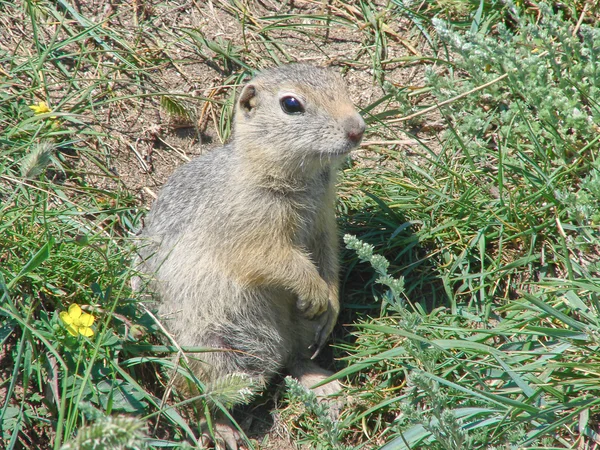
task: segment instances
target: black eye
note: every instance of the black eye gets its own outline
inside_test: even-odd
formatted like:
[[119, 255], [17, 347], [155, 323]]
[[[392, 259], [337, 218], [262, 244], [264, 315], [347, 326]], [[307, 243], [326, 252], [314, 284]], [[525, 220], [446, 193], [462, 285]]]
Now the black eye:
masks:
[[300, 114], [304, 112], [304, 108], [301, 102], [296, 98], [292, 96], [288, 96], [281, 98], [280, 103], [282, 110], [287, 114]]

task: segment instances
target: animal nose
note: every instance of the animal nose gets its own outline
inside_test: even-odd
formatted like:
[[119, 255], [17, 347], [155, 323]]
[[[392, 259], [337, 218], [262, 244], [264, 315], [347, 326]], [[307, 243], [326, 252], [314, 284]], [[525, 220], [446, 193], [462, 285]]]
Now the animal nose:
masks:
[[348, 118], [344, 123], [344, 128], [346, 132], [348, 138], [352, 143], [358, 144], [361, 140], [363, 136], [366, 126], [364, 121], [362, 117], [358, 114], [354, 117]]

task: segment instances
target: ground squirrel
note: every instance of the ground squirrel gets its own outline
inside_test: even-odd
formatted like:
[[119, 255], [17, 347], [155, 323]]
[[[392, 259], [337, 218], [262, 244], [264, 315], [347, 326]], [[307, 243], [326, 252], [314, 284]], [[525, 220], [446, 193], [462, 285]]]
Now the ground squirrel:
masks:
[[[335, 323], [339, 310], [338, 287], [338, 240], [334, 213], [336, 169], [340, 162], [362, 139], [365, 123], [349, 99], [342, 78], [332, 70], [301, 64], [291, 64], [261, 72], [242, 89], [236, 107], [232, 141], [226, 145], [195, 159], [178, 169], [165, 184], [150, 212], [142, 235], [146, 245], [140, 250], [146, 272], [155, 273], [160, 315], [164, 317], [167, 328], [182, 346], [203, 346], [236, 351], [202, 353], [192, 368], [200, 380], [210, 381], [235, 373], [244, 373], [263, 383], [279, 370], [286, 369], [304, 385], [313, 385], [329, 374], [310, 360], [323, 346]], [[228, 446], [236, 448], [233, 438], [225, 436]], [[335, 383], [321, 392], [338, 389]]]

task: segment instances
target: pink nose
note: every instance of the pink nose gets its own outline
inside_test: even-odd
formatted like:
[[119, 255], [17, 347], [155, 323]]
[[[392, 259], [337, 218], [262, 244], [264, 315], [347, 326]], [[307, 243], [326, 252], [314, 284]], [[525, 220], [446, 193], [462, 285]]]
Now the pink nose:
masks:
[[352, 143], [358, 144], [361, 140], [363, 136], [366, 126], [364, 121], [361, 116], [357, 114], [357, 116], [346, 119], [344, 123], [344, 128], [346, 132], [348, 138]]

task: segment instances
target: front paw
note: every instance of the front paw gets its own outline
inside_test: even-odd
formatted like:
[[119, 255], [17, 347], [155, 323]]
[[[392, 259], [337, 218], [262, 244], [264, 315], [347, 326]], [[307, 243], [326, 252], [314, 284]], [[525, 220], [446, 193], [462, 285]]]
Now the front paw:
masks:
[[297, 307], [303, 317], [309, 320], [312, 320], [324, 314], [327, 310], [329, 306], [329, 289], [326, 283], [322, 279], [314, 288], [303, 294], [298, 296]]

